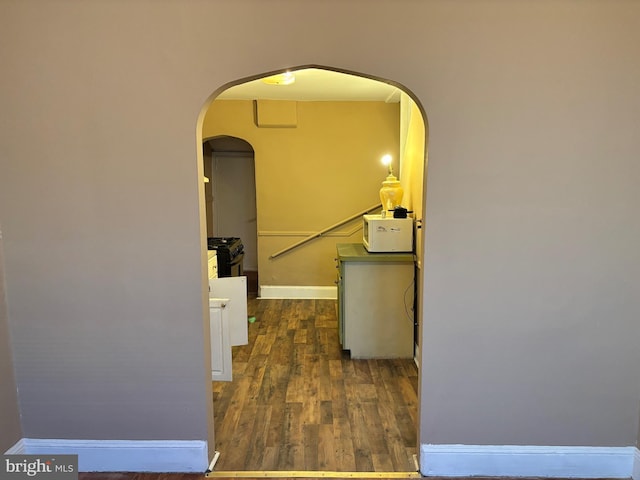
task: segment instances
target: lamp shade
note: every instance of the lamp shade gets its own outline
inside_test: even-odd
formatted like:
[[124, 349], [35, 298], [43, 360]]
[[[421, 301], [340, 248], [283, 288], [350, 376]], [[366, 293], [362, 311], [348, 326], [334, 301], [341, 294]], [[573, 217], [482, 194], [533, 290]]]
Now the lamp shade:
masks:
[[392, 210], [401, 205], [401, 203], [404, 191], [399, 181], [393, 174], [389, 174], [382, 183], [382, 187], [380, 190], [380, 198], [382, 205], [384, 211]]

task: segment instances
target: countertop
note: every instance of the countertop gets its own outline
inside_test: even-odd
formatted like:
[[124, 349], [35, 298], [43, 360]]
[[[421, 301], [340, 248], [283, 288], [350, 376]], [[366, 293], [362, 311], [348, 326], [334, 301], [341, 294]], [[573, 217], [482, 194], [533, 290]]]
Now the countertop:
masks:
[[336, 245], [337, 249], [338, 259], [342, 261], [371, 262], [414, 262], [414, 254], [410, 252], [400, 252], [396, 253], [390, 252], [368, 252], [362, 243], [340, 243]]

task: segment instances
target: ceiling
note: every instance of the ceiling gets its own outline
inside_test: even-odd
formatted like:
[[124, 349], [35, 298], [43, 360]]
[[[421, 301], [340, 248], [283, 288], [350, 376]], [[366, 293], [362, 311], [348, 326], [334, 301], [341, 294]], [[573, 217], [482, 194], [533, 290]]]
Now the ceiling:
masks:
[[376, 80], [338, 72], [320, 69], [310, 68], [291, 72], [295, 75], [295, 82], [290, 85], [268, 85], [260, 79], [234, 86], [222, 92], [216, 99], [231, 100], [251, 100], [260, 99], [306, 101], [381, 101], [389, 103], [396, 103], [400, 101], [400, 89], [392, 85]]

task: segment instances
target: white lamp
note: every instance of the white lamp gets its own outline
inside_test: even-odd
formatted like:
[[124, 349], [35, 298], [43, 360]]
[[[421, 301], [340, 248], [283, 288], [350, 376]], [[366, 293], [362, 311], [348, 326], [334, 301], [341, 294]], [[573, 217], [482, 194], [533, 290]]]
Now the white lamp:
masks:
[[394, 209], [396, 207], [401, 205], [402, 198], [404, 193], [399, 181], [393, 174], [392, 165], [392, 156], [386, 153], [381, 160], [382, 164], [388, 167], [388, 175], [385, 181], [382, 182], [382, 187], [379, 192], [382, 205], [382, 216], [385, 217], [387, 212]]

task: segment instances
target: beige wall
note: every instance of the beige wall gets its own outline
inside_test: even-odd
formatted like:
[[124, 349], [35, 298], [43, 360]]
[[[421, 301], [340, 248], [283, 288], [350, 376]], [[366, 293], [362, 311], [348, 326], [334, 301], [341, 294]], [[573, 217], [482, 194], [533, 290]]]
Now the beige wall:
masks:
[[242, 138], [254, 147], [258, 226], [258, 266], [261, 285], [333, 285], [335, 280], [335, 243], [361, 241], [361, 231], [348, 235], [359, 227], [360, 219], [341, 227], [332, 234], [273, 259], [269, 256], [306, 237], [379, 203], [379, 190], [387, 172], [379, 159], [387, 152], [393, 154], [397, 167], [399, 146], [399, 105], [380, 102], [297, 102], [297, 126], [284, 128], [258, 128], [254, 119], [254, 103], [249, 101], [215, 100], [205, 117], [203, 131], [204, 138], [226, 135]]
[[0, 433], [0, 453], [4, 452], [22, 438], [16, 384], [14, 376], [12, 353], [12, 348], [8, 329], [6, 300], [4, 284], [4, 268], [2, 238], [2, 233], [0, 229]]
[[25, 437], [104, 439], [208, 439], [211, 408], [206, 369], [204, 227], [200, 220], [202, 157], [195, 121], [209, 94], [233, 81], [283, 68], [313, 64], [331, 66], [391, 79], [410, 87], [429, 117], [429, 168], [427, 198], [420, 439], [421, 443], [630, 446], [638, 441], [639, 298], [636, 285], [640, 277], [638, 204], [640, 76], [636, 45], [640, 44], [640, 3], [631, 1], [564, 0], [531, 2], [484, 0], [265, 2], [259, 0], [102, 2], [0, 1], [0, 111], [0, 218], [4, 232], [6, 295]]

